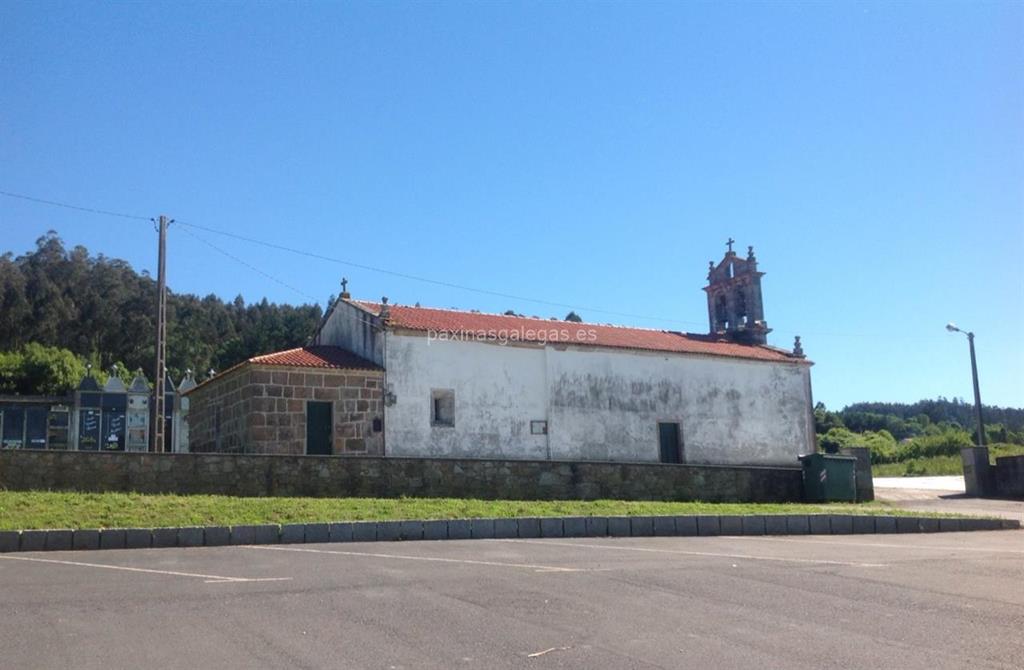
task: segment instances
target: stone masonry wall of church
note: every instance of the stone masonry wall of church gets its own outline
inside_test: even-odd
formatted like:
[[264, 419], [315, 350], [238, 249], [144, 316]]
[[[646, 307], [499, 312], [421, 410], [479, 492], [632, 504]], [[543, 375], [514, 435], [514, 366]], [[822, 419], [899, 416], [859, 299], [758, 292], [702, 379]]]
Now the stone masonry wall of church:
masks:
[[294, 367], [248, 365], [202, 385], [191, 392], [190, 435], [190, 451], [265, 454], [304, 455], [306, 448], [306, 403], [311, 400], [333, 402], [332, 442], [334, 455], [383, 455], [383, 406], [382, 397], [383, 373], [378, 371], [317, 369]]

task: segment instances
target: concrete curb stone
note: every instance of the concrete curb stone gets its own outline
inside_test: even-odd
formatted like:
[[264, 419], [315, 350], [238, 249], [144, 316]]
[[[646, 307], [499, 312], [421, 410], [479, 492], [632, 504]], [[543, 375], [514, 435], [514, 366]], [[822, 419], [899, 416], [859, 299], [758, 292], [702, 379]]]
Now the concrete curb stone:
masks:
[[676, 536], [697, 536], [699, 531], [697, 517], [695, 516], [678, 516], [675, 518]]
[[19, 551], [21, 531], [0, 531], [0, 553]]
[[448, 521], [448, 539], [471, 539], [471, 526], [469, 520], [463, 520], [457, 519]]
[[424, 522], [423, 537], [426, 540], [444, 540], [448, 539], [448, 520], [429, 520]]
[[280, 541], [280, 526], [276, 525], [258, 525], [254, 527], [255, 538], [253, 544], [278, 544]]
[[855, 534], [873, 534], [875, 531], [875, 518], [872, 516], [852, 516], [852, 532]]
[[753, 515], [751, 516], [745, 516], [741, 517], [741, 525], [743, 535], [765, 535], [767, 526], [765, 517], [760, 515]]
[[607, 521], [608, 535], [614, 537], [626, 537], [630, 536], [630, 521], [628, 517], [614, 516], [612, 517], [608, 517]]
[[45, 543], [47, 551], [63, 551], [73, 549], [73, 531], [69, 529], [55, 529], [46, 531], [46, 538]]
[[127, 531], [124, 529], [100, 529], [99, 549], [124, 549], [127, 545]]
[[721, 534], [720, 517], [704, 515], [697, 517], [698, 535], [703, 536], [717, 536]]
[[586, 537], [587, 533], [586, 517], [563, 517], [563, 536], [575, 538], [582, 537]]
[[630, 531], [632, 536], [637, 537], [649, 537], [654, 535], [654, 517], [646, 516], [630, 517]]
[[377, 522], [376, 535], [378, 541], [396, 541], [401, 539], [401, 527], [403, 522], [399, 521], [384, 521]]
[[830, 515], [822, 515], [814, 514], [808, 516], [809, 528], [810, 534], [820, 535], [823, 534], [832, 534], [830, 519], [831, 519]]
[[80, 529], [73, 531], [72, 542], [72, 548], [75, 550], [96, 550], [100, 548], [100, 531], [95, 529]]
[[875, 532], [880, 534], [897, 533], [897, 526], [896, 517], [888, 516], [875, 516]]
[[831, 534], [853, 534], [853, 517], [850, 515], [831, 515]]
[[46, 546], [46, 537], [47, 531], [43, 530], [26, 530], [21, 532], [20, 543], [20, 551], [44, 551]]
[[733, 515], [606, 517], [563, 517], [352, 522], [222, 527], [192, 527], [145, 529], [105, 529], [0, 531], [0, 552], [24, 551], [213, 546], [249, 544], [348, 542], [352, 541], [421, 540], [486, 538], [668, 536], [750, 535], [953, 532], [959, 531], [1020, 529], [1019, 520], [991, 518], [948, 518], [827, 514], [809, 515]]
[[280, 541], [283, 544], [305, 543], [305, 524], [285, 524], [281, 526]]
[[178, 528], [155, 528], [152, 532], [152, 547], [157, 548], [168, 548], [177, 546], [178, 538]]
[[522, 518], [518, 520], [519, 538], [539, 538], [541, 535], [541, 527], [539, 518]]
[[472, 519], [470, 522], [470, 533], [472, 539], [494, 539], [495, 535], [495, 523], [494, 519]]
[[326, 543], [330, 541], [329, 526], [327, 523], [314, 523], [306, 525], [305, 534], [305, 539], [306, 543]]
[[204, 542], [204, 527], [183, 527], [178, 529], [178, 546], [183, 547], [190, 547], [203, 546]]
[[765, 532], [769, 535], [783, 535], [787, 534], [787, 525], [785, 516], [777, 515], [769, 515], [765, 517]]
[[896, 517], [896, 533], [915, 533], [922, 532], [921, 519], [916, 517]]
[[540, 519], [541, 533], [541, 537], [563, 537], [563, 520], [559, 517], [546, 517]]
[[328, 542], [352, 542], [354, 534], [354, 525], [350, 522], [337, 522], [328, 525]]
[[152, 529], [130, 528], [125, 530], [125, 548], [131, 549], [140, 548], [150, 548], [152, 545]]
[[743, 535], [743, 526], [742, 517], [737, 515], [719, 515], [720, 535], [727, 536], [738, 536]]
[[653, 534], [656, 536], [676, 536], [677, 532], [676, 521], [675, 517], [655, 516], [657, 517], [653, 517]]
[[786, 522], [787, 534], [796, 535], [804, 535], [810, 533], [810, 523], [807, 515], [786, 515]]
[[399, 536], [402, 541], [411, 541], [422, 540], [424, 535], [424, 525], [423, 521], [415, 520], [400, 521], [400, 527]]
[[586, 521], [587, 537], [604, 537], [609, 534], [607, 517], [588, 517]]
[[980, 520], [982, 519], [966, 518], [960, 520], [961, 531], [971, 531], [986, 530]]
[[516, 519], [512, 518], [500, 518], [494, 520], [494, 537], [501, 539], [510, 539], [519, 537], [519, 525]]
[[230, 535], [230, 543], [233, 545], [251, 545], [256, 543], [256, 535], [255, 526], [247, 525], [231, 526]]
[[1002, 519], [990, 519], [979, 519], [980, 523], [979, 525], [981, 530], [1001, 530], [1003, 526]]
[[203, 533], [203, 542], [205, 546], [225, 546], [231, 544], [231, 528], [224, 526], [206, 527], [202, 529]]

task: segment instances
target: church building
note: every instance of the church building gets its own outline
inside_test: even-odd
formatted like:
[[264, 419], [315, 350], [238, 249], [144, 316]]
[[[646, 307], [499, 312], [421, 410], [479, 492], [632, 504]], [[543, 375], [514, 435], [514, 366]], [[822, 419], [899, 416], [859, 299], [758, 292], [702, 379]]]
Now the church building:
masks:
[[403, 305], [353, 299], [346, 289], [331, 307], [307, 347], [253, 358], [189, 391], [191, 448], [195, 451], [476, 458], [798, 466], [797, 456], [815, 451], [809, 367], [797, 339], [793, 351], [768, 346], [759, 268], [752, 247], [744, 258], [733, 252], [731, 239], [723, 260], [709, 267], [707, 293], [709, 331], [700, 334]]

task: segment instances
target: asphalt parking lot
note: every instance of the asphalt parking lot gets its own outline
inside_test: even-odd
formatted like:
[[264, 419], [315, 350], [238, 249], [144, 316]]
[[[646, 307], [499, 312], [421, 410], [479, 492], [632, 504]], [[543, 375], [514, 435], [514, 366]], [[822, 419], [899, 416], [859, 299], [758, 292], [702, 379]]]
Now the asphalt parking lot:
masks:
[[1024, 652], [1024, 530], [926, 535], [492, 540], [0, 554], [3, 607], [0, 617], [0, 667], [10, 668], [518, 668], [1019, 668]]

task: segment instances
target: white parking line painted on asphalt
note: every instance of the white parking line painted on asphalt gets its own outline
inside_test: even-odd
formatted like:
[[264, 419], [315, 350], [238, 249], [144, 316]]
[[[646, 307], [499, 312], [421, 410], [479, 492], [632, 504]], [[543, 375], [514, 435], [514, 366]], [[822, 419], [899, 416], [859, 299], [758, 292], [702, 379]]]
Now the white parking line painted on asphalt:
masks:
[[204, 579], [206, 583], [239, 583], [284, 581], [291, 580], [291, 577], [251, 578], [229, 577], [214, 575], [123, 566], [75, 561], [18, 556], [0, 555], [0, 559], [45, 563], [71, 566], [88, 567], [132, 572], [156, 574]]
[[420, 556], [334, 550], [312, 549], [306, 548], [260, 545], [246, 545], [247, 548], [277, 551], [288, 551], [305, 553], [328, 554], [347, 556], [408, 560], [417, 561], [447, 563], [528, 569], [538, 572], [550, 573], [597, 572], [605, 571], [609, 569], [574, 568], [534, 564], [512, 563], [506, 562]]
[[886, 567], [887, 564], [879, 563], [853, 562], [818, 559], [795, 558], [716, 552], [706, 552], [612, 545], [563, 542], [552, 540], [538, 540], [511, 539], [496, 541], [549, 545], [567, 546], [594, 549], [608, 549], [626, 551], [675, 554], [702, 557], [712, 557], [777, 562], [846, 566], [851, 567]]
[[[939, 546], [923, 544], [898, 544], [888, 543], [848, 542], [833, 540], [803, 538], [799, 539], [790, 537], [767, 537], [747, 536], [730, 539], [737, 539], [768, 542], [778, 542], [861, 547], [894, 548], [898, 549], [919, 550], [966, 551], [988, 553], [1004, 553], [1024, 555], [1024, 550], [1001, 549], [973, 547]], [[1011, 531], [992, 531], [1002, 533]], [[980, 531], [971, 531], [972, 535]]]

